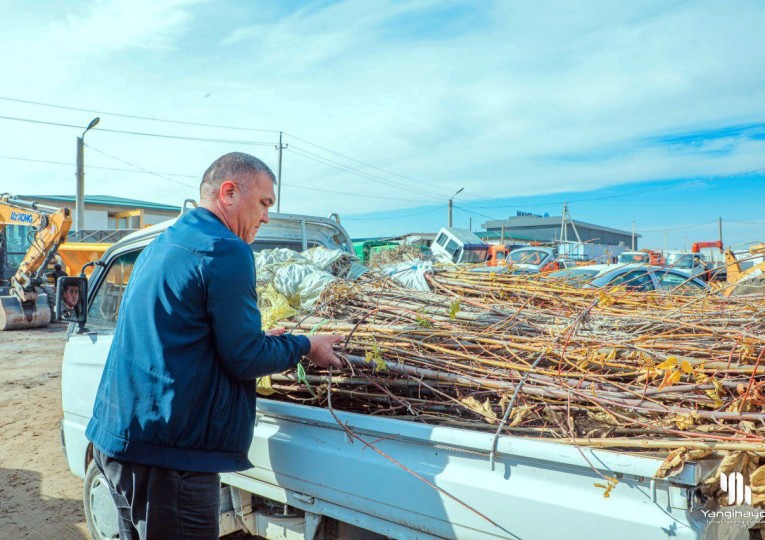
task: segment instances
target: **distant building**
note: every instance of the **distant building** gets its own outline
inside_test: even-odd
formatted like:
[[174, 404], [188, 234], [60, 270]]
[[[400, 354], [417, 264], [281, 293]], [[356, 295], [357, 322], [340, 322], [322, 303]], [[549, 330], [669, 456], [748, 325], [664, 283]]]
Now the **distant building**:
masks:
[[[130, 231], [139, 229], [177, 217], [181, 213], [181, 208], [176, 206], [119, 197], [100, 195], [86, 195], [84, 200], [85, 204], [85, 221], [83, 231], [96, 231], [113, 230]], [[68, 207], [72, 212], [73, 220], [75, 209], [75, 196], [67, 195], [24, 195], [20, 198], [55, 207]], [[93, 241], [100, 241], [98, 237]]]
[[[476, 233], [485, 241], [504, 244], [538, 242], [549, 243], [561, 240], [562, 217], [531, 215], [519, 212], [521, 215], [510, 217], [504, 220], [491, 220], [481, 225], [487, 231]], [[569, 220], [566, 225], [566, 229], [563, 236], [568, 242], [577, 241], [577, 233], [581, 242], [614, 246], [621, 246], [631, 248], [633, 237], [631, 232], [611, 228], [575, 220]], [[635, 249], [638, 249], [639, 234], [635, 234]]]

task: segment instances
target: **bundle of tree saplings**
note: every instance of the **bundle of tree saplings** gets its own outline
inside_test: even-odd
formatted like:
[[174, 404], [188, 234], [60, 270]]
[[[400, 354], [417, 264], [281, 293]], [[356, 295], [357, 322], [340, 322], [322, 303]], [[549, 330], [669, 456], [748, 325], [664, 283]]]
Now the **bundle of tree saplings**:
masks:
[[[301, 332], [336, 332], [348, 336], [340, 351], [346, 367], [331, 372], [306, 365], [297, 372], [275, 375], [262, 386], [273, 397], [342, 410], [499, 433], [547, 438], [565, 443], [633, 451], [659, 452], [667, 458], [659, 475], [673, 474], [688, 459], [725, 455], [728, 469], [753, 473], [760, 470], [759, 457], [765, 450], [765, 304], [760, 297], [728, 299], [712, 295], [664, 295], [630, 292], [623, 289], [580, 289], [540, 279], [454, 273], [429, 275], [432, 292], [413, 291], [385, 278], [367, 274], [355, 282], [339, 280], [330, 284], [310, 311], [300, 313], [285, 325]], [[719, 495], [719, 474], [710, 480], [710, 494]], [[763, 492], [759, 503], [765, 502], [765, 469], [762, 470]]]

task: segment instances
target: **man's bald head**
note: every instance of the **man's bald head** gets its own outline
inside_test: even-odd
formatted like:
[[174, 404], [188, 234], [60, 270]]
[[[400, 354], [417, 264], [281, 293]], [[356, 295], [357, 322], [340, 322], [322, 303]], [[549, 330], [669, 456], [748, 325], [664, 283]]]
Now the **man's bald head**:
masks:
[[[238, 152], [232, 152], [222, 156], [210, 165], [204, 174], [200, 187], [200, 201], [213, 201], [217, 196], [223, 183], [227, 180], [231, 181], [254, 178], [262, 174], [266, 174], [275, 185], [276, 181], [274, 173], [263, 161], [249, 154]], [[249, 186], [245, 182], [239, 186], [245, 192]]]

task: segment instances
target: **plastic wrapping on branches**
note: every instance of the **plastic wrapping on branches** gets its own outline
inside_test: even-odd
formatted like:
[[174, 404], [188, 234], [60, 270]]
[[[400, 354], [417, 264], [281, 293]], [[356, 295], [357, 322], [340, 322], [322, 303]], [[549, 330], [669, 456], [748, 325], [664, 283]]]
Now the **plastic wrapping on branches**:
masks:
[[[265, 250], [255, 254], [256, 272], [259, 291], [266, 291], [259, 294], [279, 294], [284, 298], [288, 305], [296, 309], [313, 304], [327, 285], [339, 278], [354, 280], [367, 272], [368, 268], [355, 262], [349, 254], [340, 250], [332, 250], [322, 247], [316, 247], [300, 253], [284, 248]], [[273, 288], [273, 293], [269, 293], [269, 287]]]
[[422, 291], [429, 291], [430, 289], [424, 275], [433, 272], [433, 263], [429, 261], [415, 260], [387, 266], [381, 267], [380, 271], [387, 276], [401, 284], [409, 288]]
[[280, 321], [288, 319], [296, 314], [297, 310], [292, 307], [285, 296], [276, 291], [273, 285], [269, 284], [264, 291], [259, 294], [259, 308], [261, 312], [262, 322], [262, 328], [267, 329], [276, 327]]

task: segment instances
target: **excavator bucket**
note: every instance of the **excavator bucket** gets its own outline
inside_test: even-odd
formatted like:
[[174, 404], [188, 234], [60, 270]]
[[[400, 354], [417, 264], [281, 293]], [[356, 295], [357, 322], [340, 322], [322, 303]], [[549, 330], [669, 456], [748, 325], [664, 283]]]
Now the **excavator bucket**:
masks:
[[22, 303], [18, 297], [14, 296], [0, 296], [0, 331], [11, 330], [17, 330], [41, 327], [49, 325], [51, 321], [51, 310], [48, 301], [48, 297], [46, 293], [39, 294], [36, 302]]

